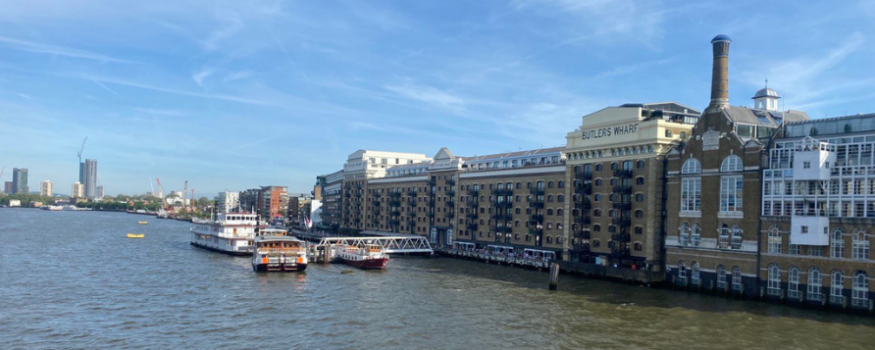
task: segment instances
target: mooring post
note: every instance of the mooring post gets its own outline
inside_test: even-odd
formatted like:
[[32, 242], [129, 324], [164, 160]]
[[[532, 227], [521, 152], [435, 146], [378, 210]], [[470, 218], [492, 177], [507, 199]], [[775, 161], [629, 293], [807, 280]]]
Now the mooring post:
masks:
[[550, 271], [549, 290], [558, 290], [559, 267], [558, 263], [551, 263], [550, 267]]

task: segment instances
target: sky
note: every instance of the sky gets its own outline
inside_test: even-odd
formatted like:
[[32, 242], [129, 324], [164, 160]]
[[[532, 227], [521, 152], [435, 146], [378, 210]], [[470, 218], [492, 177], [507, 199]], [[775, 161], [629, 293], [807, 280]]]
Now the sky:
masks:
[[317, 175], [340, 170], [348, 155], [359, 149], [422, 153], [432, 157], [443, 146], [462, 157], [564, 145], [566, 133], [580, 126], [582, 116], [618, 104], [674, 101], [702, 110], [710, 100], [711, 38], [718, 34], [730, 35], [730, 104], [752, 106], [751, 96], [767, 82], [783, 97], [783, 109], [805, 110], [813, 118], [875, 112], [875, 69], [872, 65], [875, 37], [875, 1], [710, 1], [532, 0], [432, 1], [134, 0], [0, 0], [0, 167], [7, 167], [0, 181], [11, 181], [13, 167], [28, 168], [31, 191], [37, 189], [41, 180], [52, 180], [58, 193], [66, 193], [78, 177], [77, 152], [87, 136], [83, 157], [98, 159], [98, 176], [108, 195], [147, 193], [159, 177], [166, 191], [181, 190], [186, 179], [197, 197], [267, 185], [288, 186], [290, 192], [311, 192]]

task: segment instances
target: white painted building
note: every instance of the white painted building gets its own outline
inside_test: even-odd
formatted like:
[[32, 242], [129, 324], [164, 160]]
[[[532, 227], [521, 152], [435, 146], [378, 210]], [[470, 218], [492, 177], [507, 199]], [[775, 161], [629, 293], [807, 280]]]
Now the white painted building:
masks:
[[85, 196], [84, 186], [81, 182], [76, 182], [72, 184], [71, 188], [71, 192], [70, 194], [71, 198], [84, 198]]
[[216, 203], [217, 212], [228, 213], [232, 211], [236, 210], [239, 205], [239, 192], [219, 192], [217, 196], [215, 197]]
[[53, 185], [51, 181], [47, 180], [46, 180], [40, 183], [40, 195], [42, 196], [46, 196], [50, 197], [53, 196]]

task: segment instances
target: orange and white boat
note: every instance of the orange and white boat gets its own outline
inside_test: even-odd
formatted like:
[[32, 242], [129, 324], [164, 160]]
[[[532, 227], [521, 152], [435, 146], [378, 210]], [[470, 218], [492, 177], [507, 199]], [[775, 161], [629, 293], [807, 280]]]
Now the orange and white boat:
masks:
[[252, 257], [252, 266], [254, 271], [259, 272], [298, 272], [303, 271], [307, 268], [308, 262], [306, 243], [303, 241], [288, 235], [288, 231], [283, 229], [268, 228], [260, 230], [254, 239], [254, 251]]

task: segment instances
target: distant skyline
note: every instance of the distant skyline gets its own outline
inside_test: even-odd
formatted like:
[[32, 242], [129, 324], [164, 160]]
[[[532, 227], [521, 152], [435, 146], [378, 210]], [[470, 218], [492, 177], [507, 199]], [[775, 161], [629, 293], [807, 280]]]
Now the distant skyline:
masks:
[[0, 165], [7, 167], [0, 182], [11, 181], [11, 168], [28, 168], [32, 183], [49, 180], [62, 190], [78, 180], [78, 151], [85, 136], [89, 138], [82, 157], [100, 161], [99, 179], [108, 195], [146, 193], [159, 177], [166, 193], [182, 189], [186, 179], [197, 197], [267, 185], [288, 186], [290, 192], [310, 192], [317, 175], [339, 170], [348, 155], [358, 149], [424, 153], [431, 157], [442, 146], [461, 156], [565, 145], [565, 134], [579, 126], [582, 116], [605, 107], [628, 103], [675, 101], [701, 110], [708, 104], [711, 72], [710, 38], [723, 33], [733, 38], [730, 56], [730, 104], [752, 106], [751, 96], [767, 81], [783, 98], [781, 108], [806, 111], [813, 118], [875, 112], [875, 76], [872, 68], [875, 1], [696, 2], [531, 0], [466, 2], [458, 1], [120, 1], [4, 0], [0, 17]]

